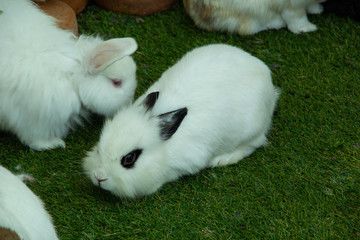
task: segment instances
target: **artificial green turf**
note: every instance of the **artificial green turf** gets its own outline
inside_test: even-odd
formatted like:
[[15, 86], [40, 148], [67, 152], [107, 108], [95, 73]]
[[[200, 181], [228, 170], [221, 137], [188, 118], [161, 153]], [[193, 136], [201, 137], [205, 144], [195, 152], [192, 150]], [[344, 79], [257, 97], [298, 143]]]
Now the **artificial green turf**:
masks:
[[[42, 198], [53, 217], [60, 239], [291, 239], [360, 239], [360, 95], [360, 24], [350, 19], [330, 15], [310, 16], [310, 20], [320, 28], [316, 32], [296, 35], [285, 29], [262, 32], [256, 35], [243, 37], [224, 33], [206, 32], [196, 28], [179, 3], [167, 11], [153, 16], [144, 17], [128, 16], [103, 10], [91, 4], [78, 17], [80, 33], [98, 34], [107, 39], [114, 37], [134, 37], [140, 46], [134, 57], [138, 65], [138, 96], [169, 67], [188, 51], [196, 47], [212, 43], [226, 43], [240, 47], [264, 61], [272, 69], [274, 84], [282, 89], [269, 138], [269, 146], [257, 150], [254, 154], [232, 167], [207, 169], [194, 176], [184, 177], [175, 182], [167, 184], [153, 195], [134, 201], [121, 201], [107, 192], [95, 187], [83, 174], [81, 164], [82, 157], [98, 140], [103, 121], [101, 117], [96, 117], [84, 127], [70, 133], [66, 140], [67, 148], [40, 152], [33, 151], [24, 146], [11, 134], [0, 132], [0, 163], [14, 172], [27, 172], [35, 177], [36, 181], [27, 185]], [[21, 169], [15, 170], [19, 164]]]

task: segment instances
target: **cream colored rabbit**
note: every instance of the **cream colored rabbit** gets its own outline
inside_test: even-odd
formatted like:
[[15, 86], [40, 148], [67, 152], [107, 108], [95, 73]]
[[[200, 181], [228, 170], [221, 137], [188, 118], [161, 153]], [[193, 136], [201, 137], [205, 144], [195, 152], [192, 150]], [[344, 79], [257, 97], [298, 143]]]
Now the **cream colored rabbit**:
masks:
[[278, 29], [284, 27], [288, 27], [288, 29], [294, 33], [298, 33], [315, 31], [317, 27], [308, 21], [307, 13], [318, 14], [322, 12], [322, 7], [317, 0], [183, 0], [185, 9], [198, 27], [204, 29], [212, 31], [227, 31], [237, 33], [241, 35], [247, 35], [254, 34], [261, 31], [269, 29]]

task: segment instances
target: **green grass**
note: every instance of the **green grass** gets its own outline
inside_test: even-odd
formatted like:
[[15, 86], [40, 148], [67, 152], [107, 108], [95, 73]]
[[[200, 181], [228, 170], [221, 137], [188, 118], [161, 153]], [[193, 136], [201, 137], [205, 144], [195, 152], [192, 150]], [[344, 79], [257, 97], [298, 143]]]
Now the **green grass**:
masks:
[[[183, 9], [182, 4], [178, 4], [168, 11], [152, 16], [139, 18], [110, 12], [91, 5], [78, 16], [79, 29], [81, 33], [98, 34], [107, 39], [114, 37], [134, 37], [140, 46], [134, 57], [138, 65], [138, 83], [137, 96], [144, 92], [162, 73], [188, 51], [196, 47], [212, 43], [226, 43], [240, 47], [262, 60], [272, 68], [274, 84], [282, 89], [269, 138], [269, 146], [258, 150], [235, 166], [205, 170], [196, 175], [184, 177], [175, 182], [167, 184], [153, 195], [134, 201], [123, 201], [92, 185], [82, 172], [81, 162], [84, 155], [98, 140], [103, 121], [101, 117], [94, 117], [91, 123], [69, 134], [66, 140], [67, 148], [41, 152], [35, 152], [24, 146], [11, 134], [0, 132], [0, 163], [14, 172], [26, 172], [32, 174], [37, 180], [27, 185], [42, 198], [53, 217], [60, 239], [264, 239], [360, 239], [360, 44], [360, 24], [350, 19], [330, 15], [310, 16], [310, 20], [318, 26], [319, 31], [300, 35], [293, 34], [287, 30], [267, 31], [251, 36], [242, 37], [225, 33], [208, 32], [197, 29]], [[16, 170], [17, 165], [21, 165], [21, 170]]]

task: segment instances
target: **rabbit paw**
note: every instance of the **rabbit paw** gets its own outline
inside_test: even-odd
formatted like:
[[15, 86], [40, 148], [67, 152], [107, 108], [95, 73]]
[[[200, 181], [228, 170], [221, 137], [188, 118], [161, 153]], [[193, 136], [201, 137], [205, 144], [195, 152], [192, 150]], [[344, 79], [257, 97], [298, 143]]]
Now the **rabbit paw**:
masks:
[[36, 151], [41, 151], [56, 148], [60, 147], [65, 148], [65, 143], [62, 139], [58, 138], [53, 138], [49, 140], [41, 140], [35, 141], [30, 144], [29, 143], [29, 147]]
[[278, 29], [282, 28], [286, 26], [286, 24], [283, 19], [282, 19], [280, 15], [276, 15], [278, 16], [275, 16], [272, 20], [268, 22], [266, 26], [268, 30], [269, 29]]
[[26, 174], [20, 174], [16, 175], [20, 180], [24, 182], [26, 181], [30, 182], [34, 182], [35, 179], [30, 175]]
[[322, 5], [318, 3], [315, 3], [307, 7], [307, 12], [310, 14], [321, 14], [323, 11], [323, 7]]
[[313, 24], [309, 22], [305, 22], [301, 24], [296, 24], [288, 26], [289, 30], [294, 33], [296, 34], [300, 34], [300, 33], [316, 31], [317, 29], [316, 25]]
[[225, 154], [223, 155], [215, 157], [211, 162], [210, 161], [209, 167], [217, 167], [229, 165], [234, 164], [235, 164], [241, 159], [234, 159], [231, 155], [233, 154]]
[[216, 167], [230, 165], [238, 163], [240, 160], [250, 155], [256, 148], [252, 146], [240, 146], [233, 152], [226, 154], [221, 155], [216, 157], [209, 163], [209, 167]]

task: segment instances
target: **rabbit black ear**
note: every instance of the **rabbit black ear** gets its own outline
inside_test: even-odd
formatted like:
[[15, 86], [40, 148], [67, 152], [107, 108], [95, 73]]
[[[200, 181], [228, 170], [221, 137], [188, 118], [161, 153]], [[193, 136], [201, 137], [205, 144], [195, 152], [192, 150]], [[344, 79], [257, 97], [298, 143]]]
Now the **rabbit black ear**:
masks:
[[162, 140], [168, 140], [177, 130], [180, 125], [187, 114], [187, 108], [182, 108], [177, 110], [162, 114], [157, 117], [160, 119], [160, 136]]
[[153, 92], [149, 94], [148, 94], [144, 100], [143, 103], [144, 107], [145, 105], [146, 111], [147, 111], [151, 110], [155, 104], [158, 98], [159, 94], [159, 92]]

